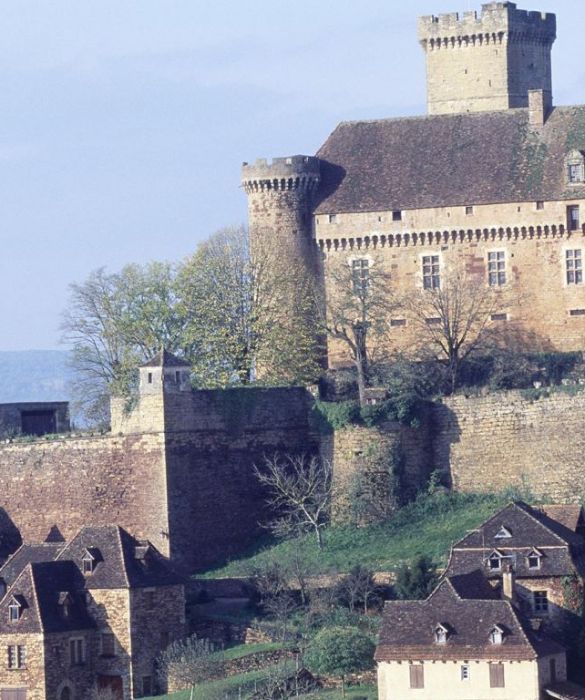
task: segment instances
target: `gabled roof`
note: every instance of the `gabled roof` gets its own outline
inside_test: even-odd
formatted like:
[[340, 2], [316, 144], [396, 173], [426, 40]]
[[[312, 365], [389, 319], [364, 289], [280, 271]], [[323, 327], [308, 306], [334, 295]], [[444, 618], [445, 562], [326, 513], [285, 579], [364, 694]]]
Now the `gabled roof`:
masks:
[[64, 543], [44, 543], [40, 544], [23, 544], [5, 563], [0, 569], [0, 580], [3, 580], [7, 587], [9, 588], [26, 566], [30, 563], [35, 563], [53, 561], [64, 547]]
[[[462, 598], [449, 578], [444, 578], [430, 596], [425, 601], [393, 601], [386, 603], [382, 625], [375, 657], [377, 661], [406, 660], [446, 660], [477, 659], [498, 661], [535, 659], [552, 653], [561, 653], [565, 649], [550, 639], [538, 636], [524, 624], [517, 611], [510, 602], [498, 599]], [[451, 629], [445, 644], [435, 643], [434, 632], [439, 622]], [[491, 644], [490, 634], [497, 625], [505, 632], [502, 644]]]
[[141, 365], [141, 367], [190, 367], [190, 364], [186, 361], [163, 349], [146, 362]]
[[[585, 539], [539, 510], [519, 501], [509, 504], [492, 516], [472, 532], [453, 545], [447, 569], [449, 575], [466, 573], [482, 568], [487, 575], [498, 576], [499, 572], [489, 570], [486, 564], [487, 559], [496, 550], [512, 564], [517, 577], [533, 577], [564, 576], [585, 571]], [[540, 568], [536, 570], [528, 567], [527, 557], [536, 549], [541, 556]], [[505, 527], [512, 535], [508, 538], [499, 538], [495, 536]]]
[[341, 122], [317, 153], [321, 161], [321, 200], [316, 209], [316, 213], [400, 210], [523, 201], [579, 199], [585, 197], [585, 186], [567, 185], [564, 158], [573, 150], [585, 150], [585, 106], [556, 107], [541, 129], [530, 129], [527, 109], [514, 109], [498, 111], [369, 121]]
[[[0, 634], [19, 633], [61, 632], [93, 628], [95, 624], [88, 615], [84, 597], [80, 591], [83, 582], [79, 580], [81, 575], [78, 568], [71, 561], [57, 562], [29, 563], [20, 573], [9, 589], [8, 593], [0, 603]], [[14, 597], [22, 604], [20, 620], [10, 623], [8, 615], [8, 609]], [[68, 594], [71, 603], [66, 616], [63, 612], [63, 606], [60, 602], [64, 593]]]
[[[84, 528], [62, 549], [57, 558], [59, 561], [71, 560], [80, 568], [83, 559], [89, 551], [94, 559], [94, 571], [84, 577], [84, 584], [87, 589], [100, 589], [129, 588], [183, 584], [183, 579], [174, 570], [169, 563], [150, 543], [137, 540], [119, 526], [89, 526]], [[136, 557], [137, 550], [144, 553], [148, 552], [148, 556]]]

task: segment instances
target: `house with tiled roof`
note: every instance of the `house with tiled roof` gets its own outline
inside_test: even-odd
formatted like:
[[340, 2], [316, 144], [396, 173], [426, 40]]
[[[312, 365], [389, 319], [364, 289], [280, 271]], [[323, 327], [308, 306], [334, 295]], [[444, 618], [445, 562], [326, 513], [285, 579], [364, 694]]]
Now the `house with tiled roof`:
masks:
[[576, 591], [582, 598], [583, 582], [585, 575], [585, 539], [581, 534], [582, 512], [580, 506], [547, 506], [533, 507], [521, 502], [512, 502], [453, 545], [447, 567], [447, 575], [467, 574], [479, 571], [495, 586], [500, 585], [504, 571], [511, 566], [516, 577], [516, 591], [525, 614], [541, 623], [550, 632], [562, 632], [575, 612], [574, 596]]
[[[445, 577], [427, 599], [422, 601], [391, 601], [386, 603], [375, 657], [378, 668], [378, 690], [380, 700], [403, 700], [414, 698], [429, 700], [493, 700], [541, 700], [547, 688], [567, 680], [565, 649], [560, 644], [531, 627], [514, 603], [512, 589], [509, 597], [498, 597], [487, 583], [482, 586], [474, 575], [467, 581], [463, 574], [456, 583], [452, 577]], [[475, 591], [473, 596], [461, 595], [461, 587]]]
[[81, 700], [88, 697], [93, 688], [109, 688], [119, 700], [152, 695], [156, 688], [156, 657], [173, 641], [182, 637], [185, 631], [185, 601], [183, 580], [149, 542], [137, 540], [119, 526], [84, 527], [69, 543], [24, 544], [0, 569], [0, 655], [4, 652], [5, 664], [0, 663], [0, 700]]

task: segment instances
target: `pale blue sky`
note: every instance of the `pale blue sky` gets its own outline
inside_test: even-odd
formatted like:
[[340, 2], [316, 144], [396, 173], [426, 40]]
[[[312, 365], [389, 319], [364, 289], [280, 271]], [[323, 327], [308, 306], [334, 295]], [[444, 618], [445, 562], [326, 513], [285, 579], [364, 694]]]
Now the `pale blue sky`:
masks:
[[[128, 262], [180, 258], [193, 251], [198, 241], [220, 227], [244, 221], [246, 200], [239, 187], [240, 162], [260, 157], [315, 152], [339, 120], [423, 114], [425, 97], [423, 55], [416, 41], [416, 15], [480, 8], [481, 3], [464, 0], [383, 0], [298, 0], [288, 3], [261, 0], [233, 3], [217, 0], [0, 0], [0, 237], [0, 316], [3, 320], [0, 350], [58, 347], [59, 314], [66, 302], [68, 283], [84, 280], [92, 269], [104, 265], [114, 271]], [[585, 102], [585, 70], [581, 58], [585, 16], [584, 0], [532, 0], [519, 7], [557, 12], [559, 35], [554, 52], [555, 102], [561, 104]]]

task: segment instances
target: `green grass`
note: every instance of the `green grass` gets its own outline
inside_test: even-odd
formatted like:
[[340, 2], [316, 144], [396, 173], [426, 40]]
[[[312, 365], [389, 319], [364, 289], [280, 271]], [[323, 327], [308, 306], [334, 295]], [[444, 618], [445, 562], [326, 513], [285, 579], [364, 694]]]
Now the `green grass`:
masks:
[[263, 548], [256, 548], [238, 559], [202, 574], [203, 578], [247, 576], [256, 567], [261, 567], [274, 559], [285, 562], [295, 551], [315, 561], [315, 573], [346, 572], [358, 563], [379, 571], [391, 571], [421, 554], [429, 555], [437, 564], [445, 564], [451, 545], [509, 501], [519, 498], [530, 499], [526, 494], [510, 493], [492, 495], [445, 493], [441, 492], [431, 496], [423, 495], [413, 503], [401, 509], [391, 521], [366, 527], [331, 527], [324, 533], [325, 546], [323, 552], [317, 552], [314, 537], [308, 534], [292, 540], [264, 544]]
[[268, 643], [247, 644], [243, 644], [232, 647], [217, 653], [222, 655], [222, 658], [226, 661], [230, 661], [243, 658], [251, 655], [276, 651], [284, 648], [284, 643], [278, 642], [266, 642]]

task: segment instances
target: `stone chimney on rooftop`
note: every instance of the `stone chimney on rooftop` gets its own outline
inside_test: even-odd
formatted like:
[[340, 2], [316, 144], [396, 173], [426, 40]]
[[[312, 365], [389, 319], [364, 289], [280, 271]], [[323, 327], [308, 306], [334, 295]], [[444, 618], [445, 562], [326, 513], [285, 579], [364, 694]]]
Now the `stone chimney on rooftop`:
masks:
[[515, 583], [515, 578], [512, 565], [511, 564], [507, 564], [504, 569], [502, 579], [502, 597], [510, 603], [515, 604], [516, 600]]

